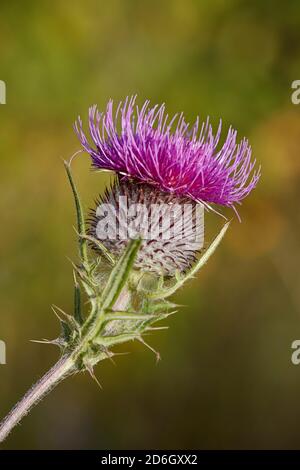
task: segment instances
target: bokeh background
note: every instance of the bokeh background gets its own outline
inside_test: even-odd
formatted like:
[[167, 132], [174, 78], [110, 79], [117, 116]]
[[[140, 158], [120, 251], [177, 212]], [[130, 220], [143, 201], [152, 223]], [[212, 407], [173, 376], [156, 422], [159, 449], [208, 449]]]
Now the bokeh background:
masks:
[[[185, 306], [170, 321], [170, 329], [153, 336], [152, 343], [161, 353], [163, 360], [156, 366], [154, 356], [139, 344], [126, 347], [133, 354], [118, 358], [116, 368], [108, 360], [97, 367], [97, 375], [104, 388], [102, 392], [85, 374], [69, 379], [39, 404], [2, 446], [7, 449], [34, 449], [233, 448], [300, 448], [300, 368], [291, 363], [291, 342], [300, 338], [300, 218], [299, 214], [300, 180], [300, 107], [291, 103], [291, 82], [300, 78], [300, 1], [187, 0], [33, 1], [22, 2], [2, 0], [0, 20], [0, 79], [7, 83], [7, 105], [0, 105], [0, 206], [1, 210], [0, 337], [7, 345], [7, 365], [0, 365], [0, 410], [2, 416], [34, 381], [54, 363], [59, 354], [54, 347], [30, 343], [29, 339], [52, 338], [58, 335], [58, 324], [49, 307], [54, 302], [70, 312], [72, 305], [72, 271], [67, 257], [76, 258], [73, 206], [61, 159], [66, 158], [80, 147], [71, 126], [78, 114], [85, 118], [90, 104], [97, 103], [102, 108], [110, 97], [119, 100], [132, 93], [138, 93], [140, 104], [146, 97], [157, 103], [164, 101], [170, 113], [184, 110], [188, 120], [209, 115], [215, 125], [222, 116], [225, 130], [231, 124], [250, 139], [255, 157], [262, 167], [263, 176], [257, 189], [240, 209], [242, 224], [235, 218], [221, 247], [195, 280], [177, 295], [176, 300]], [[110, 178], [90, 171], [89, 160], [85, 155], [77, 159], [74, 170], [87, 209]], [[207, 215], [207, 243], [222, 224], [222, 220], [213, 213]]]

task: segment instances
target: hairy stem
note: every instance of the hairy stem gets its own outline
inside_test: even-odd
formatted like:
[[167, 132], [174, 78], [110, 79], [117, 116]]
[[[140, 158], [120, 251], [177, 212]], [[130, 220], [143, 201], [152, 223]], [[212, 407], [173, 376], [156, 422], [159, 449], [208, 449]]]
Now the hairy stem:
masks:
[[16, 425], [20, 422], [23, 417], [27, 415], [32, 408], [48, 393], [66, 377], [74, 372], [74, 360], [69, 356], [64, 356], [36, 383], [32, 387], [16, 405], [4, 419], [0, 425], [0, 442], [3, 442], [8, 435]]
[[[115, 354], [109, 348], [130, 340], [138, 339], [146, 344], [141, 337], [147, 325], [140, 319], [136, 313], [132, 316], [128, 311], [131, 299], [131, 293], [128, 289], [134, 276], [134, 264], [137, 254], [142, 242], [140, 239], [131, 240], [121, 257], [116, 261], [112, 259], [113, 268], [103, 289], [99, 292], [98, 288], [94, 286], [94, 280], [87, 250], [87, 240], [84, 216], [79, 195], [71, 173], [70, 163], [65, 163], [67, 173], [75, 201], [79, 239], [78, 238], [81, 267], [74, 265], [76, 271], [91, 303], [90, 311], [85, 320], [81, 315], [80, 288], [75, 273], [74, 277], [75, 287], [75, 305], [74, 312], [75, 318], [68, 327], [73, 334], [62, 336], [64, 342], [56, 344], [64, 344], [69, 352], [64, 354], [58, 362], [33, 386], [15, 406], [0, 424], [0, 442], [3, 442], [10, 432], [33, 407], [63, 379], [81, 370], [87, 370], [94, 378], [93, 365]], [[175, 284], [170, 287], [157, 289], [153, 294], [148, 295], [149, 300], [164, 299], [174, 293], [186, 280], [195, 275], [212, 254], [228, 228], [227, 223], [212, 244], [188, 274], [184, 276], [177, 275]], [[65, 314], [66, 320], [60, 319], [62, 325], [66, 325], [66, 321], [70, 321], [70, 316]], [[157, 314], [157, 321], [165, 317], [161, 314]], [[116, 312], [116, 320], [111, 316]]]
[[[82, 324], [80, 301], [80, 288], [75, 274], [74, 278], [75, 286], [75, 316], [80, 328], [79, 341], [74, 343], [70, 339], [69, 353], [64, 355], [24, 396], [14, 407], [0, 424], [0, 442], [3, 442], [10, 432], [33, 407], [40, 401], [60, 382], [66, 377], [75, 373], [83, 367], [93, 375], [93, 365], [107, 357], [107, 352], [100, 351], [97, 359], [91, 358], [87, 363], [83, 359], [88, 353], [93, 341], [97, 344], [97, 338], [100, 334], [104, 319], [106, 309], [121, 311], [125, 310], [130, 300], [130, 294], [127, 289], [126, 285], [133, 267], [134, 261], [142, 240], [133, 240], [128, 246], [123, 255], [115, 265], [103, 290], [98, 297], [91, 302], [92, 306], [87, 320]], [[87, 278], [92, 274], [88, 256], [85, 222], [80, 198], [71, 171], [70, 163], [65, 162], [65, 166], [75, 202], [79, 240], [79, 251], [84, 273]], [[88, 297], [94, 294], [82, 279], [82, 283], [86, 289]], [[111, 321], [112, 324], [118, 325], [118, 321]], [[118, 338], [113, 343], [118, 344]]]
[[[31, 410], [41, 400], [64, 379], [76, 372], [76, 360], [82, 349], [83, 342], [74, 352], [69, 355], [64, 356], [34, 385], [31, 388], [17, 404], [12, 409], [0, 424], [0, 442], [3, 442], [12, 430]], [[131, 296], [125, 287], [121, 292], [113, 308], [115, 310], [125, 310]]]

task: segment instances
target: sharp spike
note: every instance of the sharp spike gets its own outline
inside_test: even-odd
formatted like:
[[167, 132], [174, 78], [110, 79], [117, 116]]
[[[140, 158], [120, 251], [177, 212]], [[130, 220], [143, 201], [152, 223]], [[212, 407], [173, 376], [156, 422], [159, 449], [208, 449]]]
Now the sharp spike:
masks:
[[123, 356], [131, 354], [131, 352], [115, 352], [111, 354], [114, 356]]
[[63, 346], [63, 344], [60, 338], [56, 338], [58, 339], [50, 340], [46, 339], [38, 340], [30, 340], [30, 342], [42, 344], [49, 344], [61, 347]]
[[166, 330], [169, 329], [169, 326], [164, 326], [160, 327], [149, 327], [145, 330], [148, 331], [162, 330]]
[[101, 384], [97, 378], [94, 373], [93, 367], [89, 364], [85, 364], [86, 368], [86, 369], [89, 373], [92, 378], [97, 384], [102, 391], [103, 388]]
[[61, 313], [67, 318], [68, 318], [72, 317], [68, 314], [62, 309], [56, 305], [54, 304], [52, 304], [52, 307], [57, 310]]
[[157, 351], [151, 346], [141, 337], [137, 338], [138, 340], [154, 353], [156, 357], [156, 363], [158, 363], [161, 359], [160, 353]]
[[55, 315], [59, 320], [60, 322], [64, 321], [58, 314], [53, 305], [51, 305], [51, 309]]
[[[53, 303], [52, 308], [54, 311], [54, 313], [56, 309], [57, 310], [62, 314], [69, 323], [70, 324], [77, 329], [78, 329], [78, 325], [79, 326], [75, 318], [72, 316], [63, 311], [62, 309], [54, 304]], [[60, 320], [64, 321], [63, 319]]]
[[113, 356], [114, 354], [105, 347], [104, 346], [103, 350], [107, 357], [113, 364], [115, 366], [116, 366], [116, 362], [113, 360]]

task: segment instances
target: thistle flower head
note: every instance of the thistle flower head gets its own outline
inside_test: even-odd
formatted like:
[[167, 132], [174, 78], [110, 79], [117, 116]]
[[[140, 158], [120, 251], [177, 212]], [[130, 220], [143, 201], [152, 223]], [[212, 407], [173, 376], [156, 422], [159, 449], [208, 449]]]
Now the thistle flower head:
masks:
[[[147, 100], [140, 109], [136, 104], [136, 97], [126, 98], [124, 103], [119, 103], [115, 112], [111, 99], [104, 113], [100, 113], [95, 105], [89, 109], [89, 123], [90, 143], [83, 130], [80, 117], [74, 126], [83, 147], [91, 156], [93, 166], [97, 169], [115, 171], [118, 177], [117, 181], [100, 200], [101, 204], [90, 215], [90, 235], [100, 240], [111, 252], [118, 255], [123, 252], [130, 239], [140, 235], [143, 241], [135, 263], [136, 268], [171, 276], [177, 271], [184, 272], [194, 263], [196, 254], [203, 246], [204, 223], [202, 208], [212, 203], [233, 207], [246, 197], [255, 186], [260, 176], [260, 170], [254, 170], [255, 162], [251, 160], [251, 149], [246, 139], [237, 144], [237, 132], [230, 127], [224, 143], [220, 147], [221, 123], [215, 135], [208, 119], [200, 125], [199, 117], [191, 127], [182, 114], [169, 118], [164, 105], [151, 107]], [[138, 228], [134, 235], [128, 229], [132, 224], [134, 218]], [[182, 210], [185, 205], [190, 205], [189, 210], [185, 215]], [[152, 217], [158, 207], [158, 214], [156, 219]], [[137, 205], [139, 209], [134, 208], [130, 215], [130, 208]], [[126, 196], [125, 206], [120, 200]], [[98, 208], [104, 205], [106, 212]], [[159, 228], [153, 235], [153, 227]]]
[[193, 127], [189, 125], [182, 114], [169, 118], [164, 105], [150, 107], [149, 100], [140, 108], [135, 104], [136, 97], [131, 97], [120, 103], [114, 113], [112, 100], [110, 100], [104, 113], [99, 112], [95, 105], [89, 109], [89, 130], [93, 145], [90, 144], [83, 130], [80, 117], [74, 126], [83, 147], [90, 154], [94, 168], [109, 170], [155, 186], [164, 191], [188, 197], [192, 200], [232, 207], [246, 197], [256, 185], [260, 176], [260, 170], [254, 170], [255, 162], [251, 160], [251, 149], [246, 138], [237, 144], [237, 132], [230, 127], [224, 143], [220, 147], [221, 122], [215, 135], [208, 119], [201, 125], [198, 117]]
[[[114, 255], [118, 257], [123, 253], [130, 239], [138, 237], [142, 238], [142, 243], [135, 262], [135, 268], [162, 275], [173, 276], [176, 271], [185, 273], [195, 262], [197, 252], [203, 247], [204, 239], [204, 206], [191, 200], [185, 196], [179, 196], [173, 193], [162, 191], [147, 183], [141, 183], [124, 177], [116, 180], [97, 201], [96, 209], [91, 210], [89, 218], [89, 235], [98, 240]], [[97, 246], [92, 243], [92, 247], [97, 251]]]

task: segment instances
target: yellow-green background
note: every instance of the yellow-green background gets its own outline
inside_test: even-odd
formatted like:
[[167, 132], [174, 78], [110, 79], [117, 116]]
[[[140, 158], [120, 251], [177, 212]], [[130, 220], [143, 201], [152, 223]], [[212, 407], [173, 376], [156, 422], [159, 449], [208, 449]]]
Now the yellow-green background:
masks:
[[[170, 113], [184, 110], [188, 120], [209, 115], [215, 124], [222, 116], [225, 130], [231, 124], [250, 139], [255, 157], [262, 166], [262, 177], [257, 189], [240, 208], [241, 224], [235, 219], [221, 247], [195, 280], [177, 295], [177, 301], [185, 306], [169, 322], [171, 328], [148, 339], [161, 353], [163, 360], [156, 367], [154, 356], [140, 345], [128, 345], [131, 355], [118, 358], [116, 368], [108, 361], [96, 368], [103, 392], [85, 374], [69, 379], [50, 394], [10, 436], [3, 448], [122, 448], [300, 448], [300, 368], [291, 364], [291, 341], [300, 338], [300, 219], [299, 215], [300, 179], [300, 107], [291, 103], [291, 82], [300, 78], [300, 1], [185, 0], [35, 1], [20, 2], [0, 1], [0, 78], [7, 83], [7, 105], [0, 105], [0, 201], [1, 235], [0, 302], [0, 338], [7, 342], [7, 365], [0, 365], [0, 411], [3, 416], [30, 384], [52, 365], [59, 355], [54, 347], [30, 343], [29, 339], [52, 338], [58, 334], [58, 324], [49, 307], [54, 302], [70, 312], [72, 305], [72, 271], [67, 257], [76, 257], [73, 204], [60, 158], [66, 158], [80, 147], [71, 126], [78, 114], [86, 118], [89, 105], [96, 103], [103, 108], [109, 98], [120, 99], [137, 92], [140, 104], [146, 97], [157, 103], [164, 101]], [[89, 171], [89, 157], [82, 155], [73, 166], [87, 209], [104, 186], [108, 178]], [[215, 214], [206, 214], [207, 226], [221, 226], [222, 222]]]

